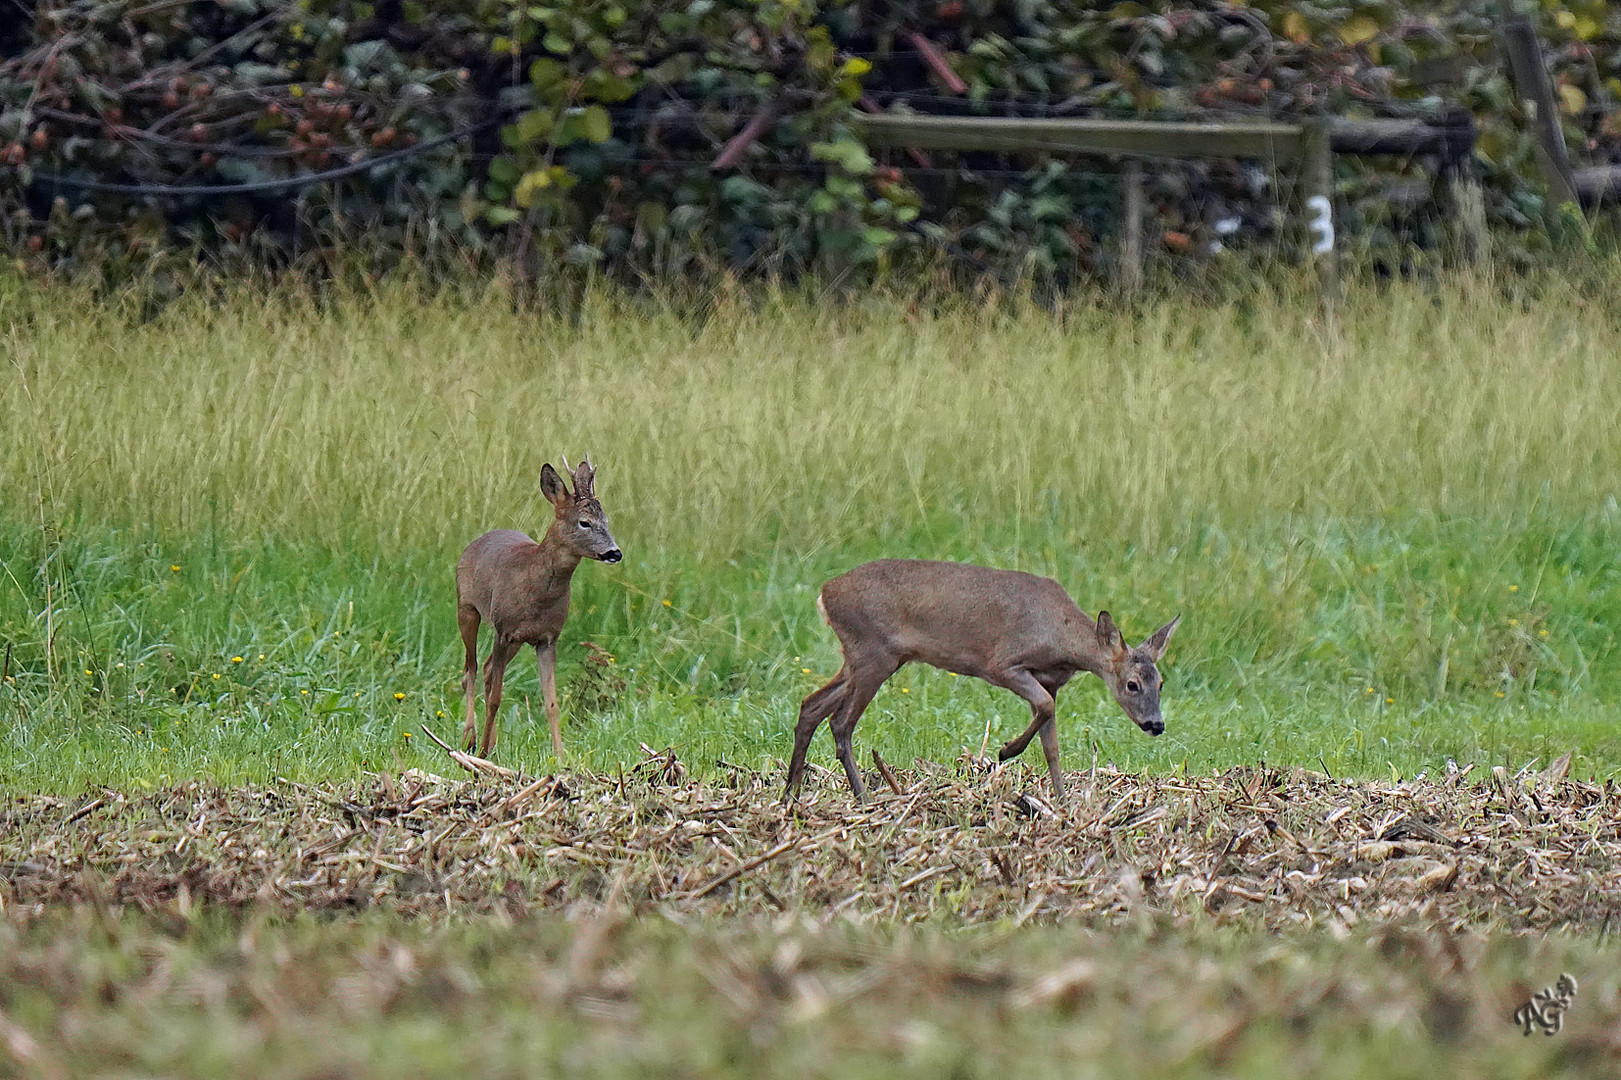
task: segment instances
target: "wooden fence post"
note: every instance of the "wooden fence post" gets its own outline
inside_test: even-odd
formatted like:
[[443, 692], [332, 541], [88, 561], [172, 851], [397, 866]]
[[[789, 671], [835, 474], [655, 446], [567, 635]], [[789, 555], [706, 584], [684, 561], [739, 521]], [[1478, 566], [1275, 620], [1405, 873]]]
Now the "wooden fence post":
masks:
[[1441, 203], [1444, 215], [1449, 224], [1451, 254], [1462, 264], [1472, 266], [1483, 262], [1489, 253], [1491, 239], [1486, 220], [1484, 190], [1472, 167], [1462, 163], [1446, 172], [1441, 193]]
[[1331, 301], [1337, 300], [1339, 295], [1337, 241], [1333, 213], [1334, 186], [1333, 153], [1329, 123], [1315, 118], [1304, 125], [1302, 162], [1306, 211], [1312, 261], [1316, 268], [1325, 298]]
[[1143, 230], [1144, 195], [1142, 162], [1138, 159], [1128, 159], [1125, 163], [1123, 182], [1122, 230], [1119, 257], [1119, 282], [1123, 292], [1129, 297], [1136, 294], [1143, 282], [1144, 237]]
[[1556, 104], [1535, 29], [1527, 17], [1515, 16], [1504, 21], [1501, 36], [1516, 92], [1531, 114], [1536, 154], [1555, 207], [1578, 200]]

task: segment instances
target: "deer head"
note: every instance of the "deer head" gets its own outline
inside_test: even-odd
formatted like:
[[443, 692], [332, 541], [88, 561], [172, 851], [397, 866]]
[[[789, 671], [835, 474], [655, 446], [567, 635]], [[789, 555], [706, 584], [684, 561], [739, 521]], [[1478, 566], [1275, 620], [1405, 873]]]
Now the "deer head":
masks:
[[1097, 642], [1104, 654], [1104, 664], [1098, 673], [1128, 717], [1152, 737], [1164, 732], [1159, 700], [1162, 677], [1156, 665], [1180, 619], [1179, 615], [1158, 629], [1137, 647], [1129, 647], [1107, 611], [1100, 611], [1096, 623]]
[[[580, 558], [588, 558], [614, 564], [622, 559], [622, 554], [609, 529], [606, 516], [594, 493], [594, 470], [587, 457], [573, 470], [574, 492], [570, 492], [558, 472], [548, 463], [543, 465], [540, 481], [542, 493], [554, 505], [555, 517], [550, 532], [570, 552]], [[566, 457], [563, 467], [568, 470]]]

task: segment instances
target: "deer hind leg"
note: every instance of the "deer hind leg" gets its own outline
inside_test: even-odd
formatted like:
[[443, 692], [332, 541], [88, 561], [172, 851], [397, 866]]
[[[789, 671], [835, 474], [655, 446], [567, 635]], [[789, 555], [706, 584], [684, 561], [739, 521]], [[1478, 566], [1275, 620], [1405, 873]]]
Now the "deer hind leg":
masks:
[[521, 643], [498, 638], [486, 663], [484, 675], [486, 706], [485, 723], [479, 753], [480, 757], [488, 757], [495, 747], [497, 735], [497, 723], [506, 666], [521, 647]]
[[465, 649], [464, 672], [462, 680], [465, 700], [465, 715], [462, 738], [463, 747], [470, 752], [474, 749], [476, 737], [476, 707], [478, 664], [477, 655], [477, 642], [480, 620], [479, 612], [470, 605], [458, 604], [458, 623]]
[[847, 668], [842, 668], [831, 681], [806, 697], [802, 703], [794, 734], [794, 741], [783, 799], [784, 806], [789, 804], [800, 785], [810, 742], [819, 725], [842, 704], [847, 676]]
[[851, 740], [854, 727], [882, 684], [901, 666], [893, 661], [886, 661], [882, 667], [875, 666], [851, 673], [841, 702], [836, 713], [829, 722], [838, 757], [845, 770], [852, 792], [859, 803], [866, 803], [865, 788], [854, 758]]

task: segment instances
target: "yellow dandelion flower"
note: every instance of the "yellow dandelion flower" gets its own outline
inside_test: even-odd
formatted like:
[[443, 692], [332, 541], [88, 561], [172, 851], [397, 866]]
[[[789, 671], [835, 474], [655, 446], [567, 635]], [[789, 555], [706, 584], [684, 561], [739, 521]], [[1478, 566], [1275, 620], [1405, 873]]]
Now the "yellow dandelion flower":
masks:
[[1500, 691], [1495, 692], [1495, 698], [1501, 699], [1505, 697], [1504, 692]]
[[439, 710], [435, 712], [437, 718], [444, 718], [445, 714], [443, 710]]
[[93, 676], [94, 674], [93, 669], [85, 669], [85, 674], [88, 676]]
[[[812, 670], [807, 667], [804, 667], [800, 670], [805, 674], [810, 674]], [[86, 673], [89, 674], [89, 672]]]
[[258, 654], [257, 659], [262, 661], [266, 658], [265, 654], [260, 653], [262, 654]]
[[301, 692], [302, 695], [307, 695], [311, 692], [307, 689], [302, 689]]
[[394, 695], [394, 699], [397, 701], [403, 701], [407, 695], [401, 692], [396, 692]]
[[402, 733], [404, 738], [408, 740], [412, 738], [412, 733], [408, 731]]
[[908, 693], [910, 692], [909, 688], [904, 688], [904, 686], [901, 690], [902, 694]]
[[671, 600], [667, 599], [662, 599], [662, 605], [668, 608], [673, 606]]
[[231, 659], [231, 663], [236, 664], [240, 664], [244, 662], [244, 658], [241, 656], [233, 656]]
[[1519, 586], [1517, 584], [1508, 586], [1508, 591], [1512, 592], [1516, 592], [1519, 590]]
[[1538, 630], [1539, 637], [1545, 638], [1549, 636], [1549, 631], [1545, 628]]
[[211, 677], [215, 680], [219, 680], [222, 676], [218, 673], [214, 673]]
[[1393, 697], [1388, 697], [1384, 700], [1386, 704], [1393, 704], [1394, 702]]
[[1519, 624], [1519, 620], [1515, 618], [1510, 618], [1508, 621], [1508, 625], [1512, 627], [1517, 627]]
[[1366, 694], [1373, 694], [1376, 690], [1372, 687], [1368, 687], [1364, 690]]
[[360, 692], [355, 692], [353, 696], [354, 696], [354, 698], [358, 699], [362, 696]]
[[177, 573], [181, 571], [181, 566], [178, 564], [171, 564], [170, 568], [171, 572]]

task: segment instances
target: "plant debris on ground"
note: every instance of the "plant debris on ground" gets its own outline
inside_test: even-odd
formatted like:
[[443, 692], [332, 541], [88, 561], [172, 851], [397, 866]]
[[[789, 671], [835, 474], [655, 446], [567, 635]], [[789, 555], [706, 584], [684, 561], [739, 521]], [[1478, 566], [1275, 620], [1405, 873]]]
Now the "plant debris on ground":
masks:
[[[1519, 1080], [1612, 1075], [1621, 1047], [1621, 1005], [1614, 954], [1585, 937], [1488, 935], [1412, 927], [1359, 928], [1341, 942], [1320, 931], [1285, 935], [1205, 927], [1091, 932], [1050, 927], [943, 932], [935, 928], [866, 926], [796, 914], [726, 920], [627, 919], [624, 903], [610, 899], [580, 914], [501, 924], [496, 919], [402, 919], [377, 911], [337, 919], [201, 909], [187, 919], [80, 908], [0, 915], [0, 1076], [340, 1077], [457, 1076], [868, 1077], [1189, 1078], [1485, 1078]], [[1567, 972], [1576, 989], [1554, 1033], [1525, 1032], [1513, 1014]]]
[[107, 790], [78, 797], [15, 795], [0, 816], [0, 898], [8, 907], [83, 902], [185, 913], [195, 904], [254, 905], [287, 912], [379, 906], [400, 913], [506, 914], [599, 905], [612, 892], [640, 913], [705, 916], [802, 911], [884, 920], [1052, 922], [1099, 926], [1137, 919], [1231, 918], [1268, 927], [1354, 925], [1416, 918], [1431, 926], [1605, 930], [1621, 902], [1621, 795], [1613, 784], [1570, 780], [1565, 759], [1542, 771], [1383, 781], [1337, 779], [1300, 769], [1240, 768], [1218, 776], [1132, 775], [1104, 767], [1071, 775], [1068, 803], [1058, 808], [1027, 766], [994, 769], [968, 756], [955, 770], [929, 763], [877, 774], [873, 801], [858, 806], [839, 777], [820, 772], [791, 810], [780, 805], [780, 773], [721, 765], [709, 778], [693, 779], [672, 751], [649, 753], [641, 764], [609, 776], [575, 770], [545, 777], [445, 778], [415, 770], [345, 784], [223, 788], [197, 781], [149, 792]]

